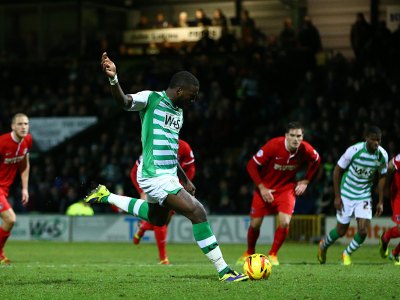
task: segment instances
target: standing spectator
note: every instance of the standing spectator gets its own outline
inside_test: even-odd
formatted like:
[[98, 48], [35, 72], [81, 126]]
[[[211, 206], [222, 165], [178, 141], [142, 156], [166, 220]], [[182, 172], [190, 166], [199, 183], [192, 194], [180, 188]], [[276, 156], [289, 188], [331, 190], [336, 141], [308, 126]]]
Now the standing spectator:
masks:
[[400, 243], [389, 253], [388, 245], [391, 239], [400, 238], [400, 154], [396, 154], [398, 155], [391, 160], [390, 160], [388, 168], [387, 176], [385, 184], [385, 190], [389, 191], [390, 195], [392, 211], [392, 220], [397, 225], [392, 227], [381, 235], [380, 238], [379, 251], [382, 258], [390, 257], [388, 258], [393, 261], [395, 265], [400, 266], [400, 262], [399, 258], [400, 252]]
[[370, 41], [372, 33], [371, 26], [366, 20], [363, 13], [359, 12], [356, 16], [356, 22], [352, 25], [350, 34], [351, 44], [355, 55], [357, 59], [363, 59], [363, 56]]
[[256, 27], [254, 19], [250, 16], [250, 12], [246, 9], [242, 11], [240, 24], [241, 26], [243, 43], [245, 48], [250, 48], [254, 46], [256, 42]]
[[284, 19], [283, 28], [283, 29], [280, 33], [280, 41], [281, 47], [285, 50], [292, 50], [296, 48], [297, 44], [297, 39], [295, 31], [293, 27], [293, 23], [291, 18], [288, 17]]
[[[288, 234], [289, 226], [294, 209], [296, 196], [300, 196], [304, 194], [310, 181], [318, 169], [320, 162], [320, 158], [318, 154], [310, 144], [303, 140], [304, 129], [298, 122], [292, 122], [287, 125], [285, 136], [274, 138], [267, 142], [252, 158], [247, 165], [247, 170], [249, 174], [256, 186], [253, 197], [250, 215], [250, 224], [247, 235], [247, 250], [237, 262], [238, 265], [242, 265], [248, 256], [255, 253], [255, 248], [260, 232], [260, 228], [265, 215], [278, 214], [279, 225], [275, 232], [273, 244], [269, 252], [269, 259], [273, 265], [279, 265], [277, 254], [285, 239]], [[304, 165], [308, 166], [304, 179], [297, 181], [296, 175]]]
[[305, 16], [303, 25], [299, 33], [299, 42], [301, 47], [306, 51], [306, 55], [310, 63], [314, 66], [315, 64], [315, 56], [318, 52], [322, 50], [322, 45], [319, 32], [312, 22], [311, 18], [309, 16]]
[[331, 230], [327, 236], [320, 241], [319, 245], [317, 258], [321, 264], [325, 264], [327, 249], [338, 239], [344, 236], [349, 226], [353, 214], [357, 220], [357, 232], [349, 245], [342, 254], [342, 265], [347, 266], [352, 265], [351, 254], [357, 250], [365, 241], [372, 216], [372, 202], [371, 189], [374, 182], [374, 178], [379, 177], [378, 187], [379, 191], [379, 200], [376, 209], [376, 215], [379, 216], [383, 213], [383, 203], [385, 176], [387, 171], [388, 157], [386, 150], [380, 146], [382, 134], [380, 129], [375, 126], [369, 126], [366, 132], [366, 141], [357, 143], [349, 147], [339, 160], [334, 170], [333, 181], [335, 197], [334, 203], [337, 210], [337, 224], [335, 228]]
[[28, 186], [30, 165], [28, 153], [32, 146], [32, 138], [29, 132], [29, 119], [25, 114], [17, 113], [12, 119], [11, 127], [13, 131], [0, 136], [0, 217], [3, 222], [0, 228], [0, 264], [10, 264], [10, 260], [4, 255], [4, 246], [16, 221], [16, 216], [14, 211], [7, 199], [10, 187], [14, 180], [17, 172], [19, 171], [21, 178], [22, 192], [22, 197], [21, 201], [24, 206], [29, 202], [29, 195]]

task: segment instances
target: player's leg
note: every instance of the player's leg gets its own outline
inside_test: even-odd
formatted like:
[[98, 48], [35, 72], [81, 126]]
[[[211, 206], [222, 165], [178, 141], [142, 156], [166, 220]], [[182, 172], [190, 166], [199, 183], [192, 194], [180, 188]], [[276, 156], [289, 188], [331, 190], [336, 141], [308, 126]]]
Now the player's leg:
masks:
[[159, 255], [160, 264], [164, 264], [166, 265], [170, 264], [166, 251], [167, 228], [167, 225], [162, 225], [164, 226], [154, 226], [154, 233], [158, 249]]
[[273, 243], [269, 252], [269, 258], [272, 264], [276, 266], [280, 264], [277, 255], [279, 250], [283, 244], [287, 236], [289, 231], [289, 227], [292, 215], [294, 210], [295, 200], [295, 195], [294, 190], [288, 190], [278, 193], [274, 193], [274, 200], [271, 206], [276, 207], [278, 214], [278, 218], [279, 224], [275, 232], [274, 237]]
[[[10, 260], [5, 256], [4, 251], [4, 247], [7, 241], [7, 240], [11, 233], [11, 231], [16, 221], [16, 217], [15, 213], [8, 203], [8, 209], [4, 210], [4, 208], [0, 213], [0, 218], [2, 219], [2, 223], [0, 227], [0, 264], [9, 264]], [[5, 201], [1, 202], [3, 204], [4, 202]]]
[[277, 255], [277, 254], [288, 234], [290, 222], [291, 220], [291, 215], [279, 211], [278, 216], [279, 224], [275, 232], [274, 237], [273, 243], [269, 252], [269, 258], [272, 264], [272, 265], [276, 266], [279, 265], [279, 261]]
[[379, 250], [380, 254], [382, 258], [386, 258], [388, 255], [388, 246], [391, 239], [399, 238], [400, 236], [400, 225], [399, 225], [391, 227], [389, 230], [388, 230], [382, 233], [380, 237]]
[[[336, 216], [337, 220], [337, 226], [331, 230], [320, 242], [318, 248], [318, 253], [317, 258], [320, 263], [323, 264], [326, 262], [327, 249], [337, 240], [345, 235], [348, 229], [354, 210], [354, 201], [350, 201], [342, 198], [342, 202], [343, 206], [342, 210], [337, 210]], [[343, 260], [343, 254], [342, 257]]]
[[339, 218], [337, 214], [337, 219], [338, 219], [336, 227], [331, 230], [330, 231], [319, 243], [318, 247], [318, 251], [317, 258], [320, 263], [321, 264], [325, 264], [326, 260], [327, 252], [328, 249], [335, 241], [344, 236], [348, 229], [350, 223], [350, 219], [349, 218], [348, 223], [344, 224], [340, 222], [347, 222], [347, 218], [343, 220], [343, 216], [340, 217]]
[[167, 254], [166, 250], [167, 234], [167, 227], [172, 217], [175, 213], [173, 210], [170, 210], [166, 223], [166, 225], [160, 226], [153, 226], [154, 228], [154, 233], [158, 248], [160, 261], [160, 264], [164, 264], [166, 265], [170, 264]]
[[357, 218], [357, 226], [358, 230], [353, 239], [348, 246], [344, 251], [342, 255], [342, 261], [343, 265], [350, 265], [352, 264], [350, 256], [351, 255], [357, 250], [359, 249], [365, 240], [367, 236], [369, 225], [370, 227], [370, 220], [368, 219]]
[[392, 209], [392, 219], [397, 225], [382, 233], [381, 237], [380, 235], [379, 251], [382, 258], [386, 258], [388, 255], [388, 246], [391, 239], [394, 239], [400, 237], [400, 198], [396, 197], [397, 198], [392, 199], [391, 203]]
[[370, 221], [372, 218], [372, 199], [367, 201], [353, 201], [354, 214], [357, 221], [357, 231], [353, 239], [345, 250], [342, 254], [342, 263], [347, 266], [352, 264], [350, 256], [358, 249], [359, 249], [367, 237], [368, 229], [370, 225]]
[[189, 219], [192, 223], [193, 235], [198, 245], [204, 253], [214, 265], [219, 275], [221, 281], [229, 281], [233, 282], [247, 280], [248, 278], [246, 275], [240, 274], [232, 270], [226, 263], [222, 255], [220, 248], [208, 222], [206, 212], [202, 204], [195, 198], [182, 188], [176, 195], [172, 194], [168, 195], [164, 202], [164, 205]]
[[[250, 221], [247, 233], [247, 249], [237, 261], [236, 265], [244, 266], [243, 265], [245, 261], [248, 256], [255, 253], [255, 250], [256, 244], [260, 234], [260, 228], [262, 224], [263, 220], [263, 217], [250, 217]], [[252, 207], [252, 212], [256, 211]]]
[[258, 190], [254, 190], [253, 197], [250, 212], [250, 221], [247, 233], [247, 249], [237, 261], [236, 264], [237, 265], [243, 266], [246, 258], [250, 255], [255, 253], [256, 244], [260, 234], [260, 230], [263, 220], [264, 216], [268, 214], [272, 214], [276, 212], [276, 210], [270, 211], [271, 208], [270, 205], [263, 200]]
[[400, 266], [400, 243], [398, 243], [396, 247], [391, 251], [390, 252], [388, 259], [394, 262], [393, 263], [397, 266]]
[[137, 222], [137, 230], [134, 235], [133, 238], [133, 243], [136, 245], [140, 243], [140, 241], [147, 230], [154, 230], [154, 225], [144, 220], [141, 220]]
[[149, 206], [147, 202], [142, 199], [133, 198], [122, 196], [112, 193], [103, 185], [99, 185], [98, 187], [90, 192], [89, 195], [84, 198], [84, 201], [88, 203], [105, 203], [112, 204], [118, 207], [124, 211], [131, 214], [139, 217], [144, 220], [149, 221], [148, 214], [149, 210]]

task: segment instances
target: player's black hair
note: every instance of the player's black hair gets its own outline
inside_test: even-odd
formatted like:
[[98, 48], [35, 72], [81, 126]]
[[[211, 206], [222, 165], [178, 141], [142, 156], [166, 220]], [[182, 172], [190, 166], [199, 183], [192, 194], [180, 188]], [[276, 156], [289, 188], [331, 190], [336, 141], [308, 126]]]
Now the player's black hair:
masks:
[[382, 135], [382, 133], [381, 129], [377, 126], [374, 125], [370, 125], [366, 127], [365, 132], [365, 136], [369, 136], [374, 134], [377, 135]]
[[301, 129], [304, 133], [304, 128], [300, 122], [291, 122], [287, 124], [285, 130], [286, 128], [286, 132], [287, 134], [290, 130], [295, 129]]
[[170, 88], [183, 87], [190, 87], [192, 86], [199, 87], [199, 80], [191, 73], [187, 71], [181, 71], [174, 74], [171, 79], [168, 87]]

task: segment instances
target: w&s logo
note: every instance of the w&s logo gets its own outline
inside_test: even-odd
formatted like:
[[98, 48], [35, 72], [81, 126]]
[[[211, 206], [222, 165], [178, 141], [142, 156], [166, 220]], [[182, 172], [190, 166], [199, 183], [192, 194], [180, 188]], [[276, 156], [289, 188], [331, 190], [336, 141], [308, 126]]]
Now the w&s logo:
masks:
[[166, 113], [164, 124], [164, 127], [173, 131], [177, 132], [181, 129], [182, 123], [183, 121], [181, 116], [179, 116], [171, 114]]

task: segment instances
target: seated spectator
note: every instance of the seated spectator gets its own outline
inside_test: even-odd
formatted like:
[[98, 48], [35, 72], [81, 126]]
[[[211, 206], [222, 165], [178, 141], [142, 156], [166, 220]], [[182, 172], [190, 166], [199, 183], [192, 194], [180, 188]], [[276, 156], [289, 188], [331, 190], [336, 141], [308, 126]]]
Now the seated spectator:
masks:
[[198, 27], [205, 26], [210, 26], [211, 24], [211, 19], [206, 16], [206, 14], [203, 9], [199, 8], [200, 9], [196, 9], [195, 14], [194, 26], [200, 26]]
[[189, 27], [188, 14], [186, 11], [181, 11], [179, 14], [178, 19], [178, 23], [177, 21], [176, 27]]
[[166, 19], [164, 14], [160, 12], [156, 14], [156, 18], [154, 23], [153, 28], [159, 28], [157, 29], [166, 28], [170, 28], [171, 26], [167, 20]]
[[213, 17], [211, 22], [212, 26], [227, 26], [227, 19], [225, 15], [224, 14], [221, 9], [216, 9], [213, 14]]
[[145, 15], [140, 15], [139, 21], [138, 22], [136, 26], [136, 29], [150, 29], [151, 27], [151, 23], [150, 25], [149, 18]]

